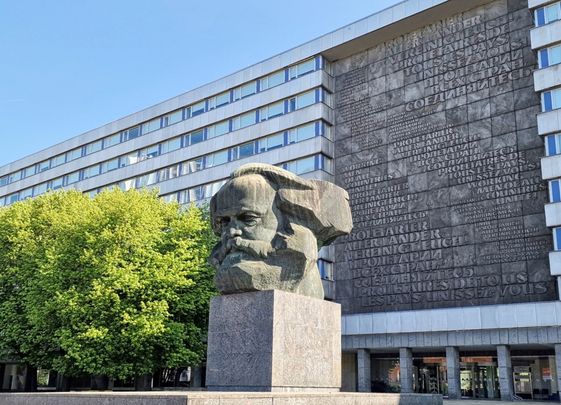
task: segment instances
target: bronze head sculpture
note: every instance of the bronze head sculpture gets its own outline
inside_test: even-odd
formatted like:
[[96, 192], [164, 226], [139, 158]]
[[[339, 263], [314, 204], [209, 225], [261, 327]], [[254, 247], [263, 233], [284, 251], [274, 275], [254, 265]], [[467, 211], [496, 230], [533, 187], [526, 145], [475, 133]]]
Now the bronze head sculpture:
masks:
[[216, 268], [215, 284], [222, 294], [228, 294], [261, 290], [278, 289], [323, 299], [324, 294], [320, 276], [317, 268], [318, 248], [329, 244], [338, 237], [349, 233], [353, 228], [347, 192], [332, 183], [316, 180], [306, 180], [275, 166], [264, 164], [247, 164], [233, 172], [227, 182], [211, 200], [211, 218], [214, 231], [221, 239], [214, 249], [210, 261]]

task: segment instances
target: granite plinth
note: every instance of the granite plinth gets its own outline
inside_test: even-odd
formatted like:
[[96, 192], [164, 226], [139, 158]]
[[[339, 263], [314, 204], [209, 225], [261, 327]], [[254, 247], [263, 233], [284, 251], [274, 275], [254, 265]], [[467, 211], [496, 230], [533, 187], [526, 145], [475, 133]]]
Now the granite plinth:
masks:
[[287, 393], [283, 392], [265, 393], [257, 393], [239, 392], [235, 393], [209, 392], [70, 392], [66, 393], [0, 393], [0, 404], [5, 405], [443, 405], [442, 395], [425, 394], [345, 393], [341, 392], [325, 393]]
[[206, 383], [210, 391], [339, 391], [341, 383], [341, 324], [340, 305], [338, 304], [279, 290], [269, 290], [215, 297], [211, 302], [209, 328]]

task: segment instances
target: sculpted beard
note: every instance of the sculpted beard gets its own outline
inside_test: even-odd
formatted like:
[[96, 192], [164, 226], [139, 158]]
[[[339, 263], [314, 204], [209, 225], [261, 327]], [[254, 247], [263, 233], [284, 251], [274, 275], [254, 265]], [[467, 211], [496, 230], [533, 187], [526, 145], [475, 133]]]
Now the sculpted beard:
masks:
[[238, 236], [224, 240], [215, 247], [211, 256], [211, 262], [217, 269], [215, 281], [219, 290], [226, 294], [237, 291], [251, 291], [265, 289], [270, 285], [272, 279], [280, 280], [286, 290], [294, 290], [307, 271], [315, 271], [309, 267], [315, 268], [317, 256], [307, 257], [306, 251], [291, 249], [295, 246], [302, 246], [297, 240], [307, 239], [311, 236], [315, 246], [315, 239], [309, 230], [297, 226], [293, 234], [277, 232], [271, 243], [257, 240], [244, 239]]

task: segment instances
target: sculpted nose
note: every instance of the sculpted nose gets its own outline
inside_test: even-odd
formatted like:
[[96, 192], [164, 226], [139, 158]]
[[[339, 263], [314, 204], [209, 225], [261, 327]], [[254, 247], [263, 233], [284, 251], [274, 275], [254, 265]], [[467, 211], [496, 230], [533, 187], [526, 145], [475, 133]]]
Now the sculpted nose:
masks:
[[229, 236], [232, 238], [237, 236], [241, 236], [242, 234], [241, 230], [234, 227], [230, 227], [228, 233], [229, 231]]

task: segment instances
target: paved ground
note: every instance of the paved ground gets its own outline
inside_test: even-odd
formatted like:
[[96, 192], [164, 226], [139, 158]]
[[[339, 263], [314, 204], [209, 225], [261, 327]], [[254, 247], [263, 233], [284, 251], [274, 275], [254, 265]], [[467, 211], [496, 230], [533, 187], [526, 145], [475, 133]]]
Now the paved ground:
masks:
[[530, 405], [534, 405], [538, 404], [542, 405], [547, 404], [555, 404], [558, 402], [552, 401], [516, 401], [512, 402], [508, 401], [480, 400], [472, 400], [467, 399], [463, 400], [444, 400], [444, 405], [496, 405], [503, 404]]

